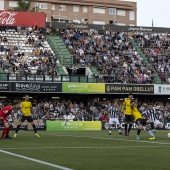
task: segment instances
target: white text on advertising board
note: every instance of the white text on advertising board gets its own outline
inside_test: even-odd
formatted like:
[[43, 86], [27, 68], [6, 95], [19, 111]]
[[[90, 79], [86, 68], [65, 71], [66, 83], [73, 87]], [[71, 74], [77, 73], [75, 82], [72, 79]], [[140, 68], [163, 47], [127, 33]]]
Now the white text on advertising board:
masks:
[[15, 12], [3, 11], [5, 12], [1, 12], [0, 15], [0, 24], [5, 25], [13, 25], [16, 21], [17, 20], [13, 17], [18, 14]]

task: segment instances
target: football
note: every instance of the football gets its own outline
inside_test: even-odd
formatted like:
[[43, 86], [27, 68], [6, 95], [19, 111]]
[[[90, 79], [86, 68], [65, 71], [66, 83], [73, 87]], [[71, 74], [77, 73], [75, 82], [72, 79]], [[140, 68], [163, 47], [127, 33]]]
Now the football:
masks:
[[170, 133], [169, 132], [167, 136], [168, 136], [169, 139], [170, 137]]

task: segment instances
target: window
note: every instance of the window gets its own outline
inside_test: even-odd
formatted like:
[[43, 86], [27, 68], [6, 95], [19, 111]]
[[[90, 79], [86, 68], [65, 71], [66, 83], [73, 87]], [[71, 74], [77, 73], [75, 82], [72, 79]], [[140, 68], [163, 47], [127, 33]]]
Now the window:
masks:
[[135, 12], [134, 11], [130, 11], [129, 14], [129, 20], [135, 20]]
[[83, 12], [86, 13], [88, 12], [88, 7], [84, 6], [83, 7]]
[[103, 21], [93, 21], [93, 24], [101, 25], [105, 25], [105, 22]]
[[121, 26], [125, 26], [127, 24], [123, 23], [117, 23], [117, 25]]
[[18, 2], [16, 1], [9, 1], [9, 7], [18, 7]]
[[80, 7], [79, 6], [75, 6], [74, 4], [73, 8], [73, 12], [79, 12]]
[[60, 5], [59, 9], [60, 7], [60, 11], [66, 11], [66, 6], [64, 5]]
[[51, 10], [55, 10], [55, 5], [53, 3], [51, 6]]
[[4, 10], [4, 1], [0, 1], [0, 10]]
[[47, 3], [36, 3], [36, 6], [40, 9], [47, 9]]
[[116, 14], [116, 8], [109, 8], [109, 14], [117, 15]]
[[93, 13], [96, 13], [105, 14], [105, 8], [98, 8], [94, 7], [93, 9]]
[[124, 16], [126, 16], [126, 14], [125, 10], [117, 10], [117, 15]]

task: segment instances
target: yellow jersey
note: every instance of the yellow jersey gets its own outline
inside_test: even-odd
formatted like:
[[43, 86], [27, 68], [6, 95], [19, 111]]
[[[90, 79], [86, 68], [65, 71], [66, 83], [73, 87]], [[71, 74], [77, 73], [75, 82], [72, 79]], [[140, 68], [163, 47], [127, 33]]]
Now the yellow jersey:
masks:
[[143, 119], [142, 115], [141, 114], [138, 110], [136, 106], [135, 106], [131, 109], [132, 113], [133, 116], [136, 122], [137, 119]]
[[[121, 111], [125, 113], [123, 114], [129, 115], [132, 115], [131, 110], [131, 103], [130, 105], [131, 100], [129, 99], [125, 99], [122, 105]], [[125, 109], [125, 112], [124, 111]]]
[[30, 116], [31, 115], [31, 111], [32, 105], [30, 101], [23, 101], [20, 106], [22, 111], [23, 116]]

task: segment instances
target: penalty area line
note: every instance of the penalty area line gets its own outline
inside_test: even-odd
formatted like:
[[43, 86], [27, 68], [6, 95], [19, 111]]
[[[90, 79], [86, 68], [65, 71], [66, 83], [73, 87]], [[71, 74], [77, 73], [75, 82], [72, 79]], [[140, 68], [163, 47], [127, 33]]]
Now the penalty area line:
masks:
[[61, 170], [74, 170], [72, 169], [58, 165], [47, 162], [32, 158], [25, 156], [24, 156], [10, 152], [4, 150], [0, 150], [0, 152], [6, 154], [10, 155], [24, 159], [32, 161], [38, 163], [42, 164], [56, 168], [60, 169]]

